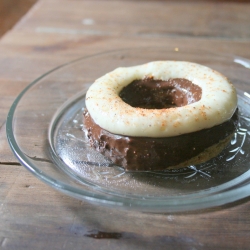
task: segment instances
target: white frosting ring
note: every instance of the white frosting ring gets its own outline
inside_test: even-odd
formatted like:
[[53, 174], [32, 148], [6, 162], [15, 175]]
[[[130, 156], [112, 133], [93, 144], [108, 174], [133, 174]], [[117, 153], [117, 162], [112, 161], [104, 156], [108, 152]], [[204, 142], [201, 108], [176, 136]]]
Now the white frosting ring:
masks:
[[[122, 68], [118, 68], [96, 80], [90, 87], [86, 95], [86, 106], [94, 122], [104, 129], [112, 133], [117, 134], [131, 136], [156, 137], [170, 137], [197, 131], [215, 126], [224, 122], [231, 118], [237, 107], [237, 96], [236, 91], [232, 84], [227, 79], [227, 78], [218, 72], [207, 67], [194, 63], [179, 61], [157, 61], [137, 66]], [[119, 96], [120, 91], [134, 80], [143, 79], [146, 77], [152, 77], [159, 80], [167, 80], [175, 78], [184, 78], [199, 86], [202, 90], [202, 96], [199, 101], [181, 107], [162, 109], [146, 109], [133, 107], [123, 101]]]

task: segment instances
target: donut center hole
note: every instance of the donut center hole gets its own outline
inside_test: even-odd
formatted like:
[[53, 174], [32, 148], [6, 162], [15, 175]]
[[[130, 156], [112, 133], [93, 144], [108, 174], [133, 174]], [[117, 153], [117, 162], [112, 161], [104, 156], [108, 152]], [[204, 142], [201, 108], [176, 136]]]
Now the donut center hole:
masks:
[[122, 89], [119, 95], [123, 101], [133, 107], [137, 107], [147, 109], [163, 109], [168, 108], [179, 107], [183, 106], [199, 101], [201, 98], [202, 93], [202, 89], [187, 79], [177, 78], [170, 79], [166, 81], [159, 80], [155, 80], [152, 78], [146, 78], [142, 80], [135, 80], [128, 85]]

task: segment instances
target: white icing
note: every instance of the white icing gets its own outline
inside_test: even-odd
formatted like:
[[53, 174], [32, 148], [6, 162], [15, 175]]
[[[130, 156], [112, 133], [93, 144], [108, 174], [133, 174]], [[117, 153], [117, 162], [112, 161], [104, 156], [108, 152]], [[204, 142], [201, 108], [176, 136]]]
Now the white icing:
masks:
[[[89, 89], [86, 95], [86, 105], [89, 112], [96, 124], [112, 133], [117, 134], [131, 136], [156, 137], [169, 137], [197, 131], [215, 126], [224, 122], [231, 118], [237, 106], [237, 96], [236, 91], [232, 84], [227, 79], [227, 78], [218, 72], [207, 67], [194, 63], [179, 61], [157, 61], [142, 65], [124, 68], [118, 68], [96, 80]], [[191, 104], [182, 107], [163, 109], [149, 109], [135, 108], [124, 102], [119, 96], [120, 91], [134, 80], [143, 78], [153, 76], [154, 79], [165, 80], [172, 78], [183, 78], [188, 80], [202, 88], [202, 96], [200, 100]]]

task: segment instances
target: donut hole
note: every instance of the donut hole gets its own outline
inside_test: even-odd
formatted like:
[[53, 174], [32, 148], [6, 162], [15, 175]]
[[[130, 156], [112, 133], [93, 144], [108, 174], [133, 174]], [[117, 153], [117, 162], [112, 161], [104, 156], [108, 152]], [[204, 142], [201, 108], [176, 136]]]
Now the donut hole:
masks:
[[202, 93], [202, 89], [187, 79], [177, 78], [170, 79], [166, 81], [158, 80], [151, 78], [147, 78], [140, 80], [135, 80], [128, 85], [122, 89], [119, 95], [123, 101], [133, 107], [139, 108], [150, 109], [162, 109], [178, 107], [184, 106], [198, 101], [201, 99]]

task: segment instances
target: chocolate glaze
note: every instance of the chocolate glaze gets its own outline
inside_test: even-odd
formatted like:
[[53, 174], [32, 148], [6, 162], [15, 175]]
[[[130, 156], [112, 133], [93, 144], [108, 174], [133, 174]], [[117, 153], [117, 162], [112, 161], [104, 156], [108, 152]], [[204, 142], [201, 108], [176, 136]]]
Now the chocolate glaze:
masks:
[[166, 80], [168, 81], [155, 80], [151, 78], [146, 78], [142, 80], [136, 80], [129, 84], [128, 86], [124, 87], [120, 93], [120, 96], [123, 100], [125, 102], [133, 107], [138, 107], [148, 109], [158, 109], [174, 107], [179, 107], [187, 105], [195, 102], [201, 99], [202, 89], [198, 86], [194, 84], [190, 81], [186, 79], [177, 78]]
[[[125, 136], [113, 134], [97, 125], [93, 120], [87, 110], [84, 114], [85, 131], [90, 143], [90, 145], [107, 157], [114, 163], [123, 167], [127, 170], [133, 171], [162, 170], [178, 165], [198, 155], [208, 148], [219, 143], [223, 140], [228, 137], [234, 132], [238, 122], [237, 110], [231, 119], [219, 125], [206, 129], [191, 133], [178, 136], [159, 138], [143, 137]], [[186, 79], [171, 79], [167, 81], [155, 80], [151, 78], [147, 78], [142, 80], [135, 80], [120, 92], [120, 97], [131, 106], [150, 109], [158, 109], [172, 107], [178, 107], [190, 104], [201, 99], [202, 92], [201, 88]]]
[[84, 121], [86, 128], [86, 133], [90, 143], [94, 148], [110, 159], [116, 164], [122, 166], [127, 170], [135, 171], [136, 170], [144, 171], [149, 170], [162, 170], [179, 164], [200, 154], [207, 148], [219, 142], [229, 136], [234, 132], [238, 122], [237, 111], [230, 120], [220, 125], [212, 127], [212, 128], [178, 136], [161, 138], [139, 137], [132, 137], [113, 134], [96, 125], [87, 111], [84, 115]]

